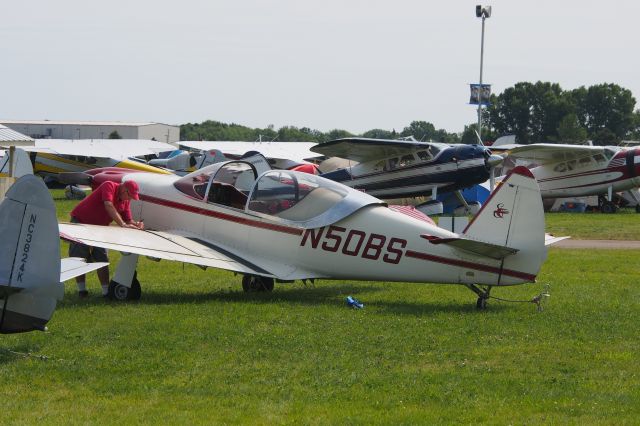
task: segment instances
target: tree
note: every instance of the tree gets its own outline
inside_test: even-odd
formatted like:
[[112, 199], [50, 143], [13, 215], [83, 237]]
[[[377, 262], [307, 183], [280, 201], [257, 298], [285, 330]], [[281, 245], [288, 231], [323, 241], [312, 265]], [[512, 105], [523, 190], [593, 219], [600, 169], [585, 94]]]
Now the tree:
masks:
[[113, 130], [108, 136], [109, 139], [122, 139], [122, 138], [116, 130]]
[[558, 136], [557, 141], [561, 143], [567, 143], [572, 144], [584, 142], [587, 138], [587, 132], [585, 128], [580, 125], [577, 115], [574, 113], [565, 115], [560, 122], [557, 131]]
[[381, 129], [372, 129], [367, 131], [362, 134], [362, 137], [366, 138], [381, 139], [394, 139], [394, 134], [390, 131], [385, 130]]
[[640, 110], [636, 110], [633, 114], [633, 123], [632, 127], [627, 136], [630, 140], [640, 140]]
[[436, 134], [436, 130], [433, 124], [423, 121], [412, 121], [410, 125], [404, 128], [400, 134], [401, 137], [408, 137], [413, 136], [416, 140], [421, 141], [428, 141], [433, 140]]
[[604, 128], [597, 131], [591, 136], [594, 145], [604, 146], [611, 145], [617, 145], [620, 140], [619, 139], [616, 134], [607, 128]]
[[599, 84], [601, 85], [592, 86], [587, 90], [585, 102], [586, 127], [595, 142], [597, 135], [601, 136], [608, 133], [600, 132], [605, 129], [614, 134], [617, 141], [625, 137], [629, 131], [633, 129], [634, 119], [633, 113], [636, 101], [629, 90], [623, 88], [615, 84]]
[[557, 131], [560, 122], [566, 115], [575, 111], [572, 98], [566, 95], [558, 84], [538, 81], [534, 84], [527, 82], [516, 83], [514, 87], [508, 88], [498, 96], [491, 96], [491, 104], [487, 109], [488, 123], [497, 134], [514, 134], [519, 143], [533, 143], [544, 142], [551, 139], [557, 139]]
[[333, 129], [324, 135], [324, 141], [328, 141], [338, 139], [350, 137], [353, 137], [354, 135], [344, 130], [338, 129]]
[[312, 131], [308, 128], [299, 129], [293, 126], [283, 126], [278, 131], [278, 140], [284, 142], [292, 141], [296, 141], [319, 142], [319, 131]]
[[[465, 126], [461, 138], [459, 138], [459, 142], [466, 144], [478, 144], [479, 142], [477, 134], [478, 127], [476, 122]], [[495, 140], [497, 135], [487, 126], [482, 126], [482, 140], [483, 142]]]

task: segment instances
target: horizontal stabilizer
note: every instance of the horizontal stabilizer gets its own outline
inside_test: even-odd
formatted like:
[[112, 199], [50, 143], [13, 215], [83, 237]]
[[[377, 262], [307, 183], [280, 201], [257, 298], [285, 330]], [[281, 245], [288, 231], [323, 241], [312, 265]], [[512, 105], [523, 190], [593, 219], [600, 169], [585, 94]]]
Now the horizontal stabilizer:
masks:
[[464, 238], [442, 238], [426, 235], [422, 235], [422, 237], [428, 240], [431, 244], [445, 244], [458, 249], [499, 260], [518, 252], [518, 249], [508, 247]]
[[61, 260], [61, 265], [60, 282], [64, 282], [68, 280], [87, 273], [109, 265], [109, 262], [103, 262], [87, 263], [84, 259], [80, 258], [65, 258]]
[[545, 236], [545, 246], [548, 246], [567, 239], [572, 238], [569, 236], [556, 237], [550, 234], [546, 233]]

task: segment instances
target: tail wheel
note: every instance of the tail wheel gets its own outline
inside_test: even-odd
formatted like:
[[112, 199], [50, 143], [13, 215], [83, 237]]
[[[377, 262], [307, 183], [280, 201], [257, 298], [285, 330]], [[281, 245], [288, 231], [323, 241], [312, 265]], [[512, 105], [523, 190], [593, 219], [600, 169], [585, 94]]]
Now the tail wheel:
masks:
[[123, 285], [112, 280], [109, 285], [108, 296], [111, 299], [119, 301], [134, 300], [139, 300], [141, 297], [141, 287], [139, 282], [137, 278], [137, 271], [136, 271], [132, 280], [131, 287], [127, 287]]
[[264, 277], [251, 275], [244, 275], [242, 279], [242, 287], [245, 292], [265, 292], [263, 291], [271, 292], [274, 287], [274, 282], [273, 278]]

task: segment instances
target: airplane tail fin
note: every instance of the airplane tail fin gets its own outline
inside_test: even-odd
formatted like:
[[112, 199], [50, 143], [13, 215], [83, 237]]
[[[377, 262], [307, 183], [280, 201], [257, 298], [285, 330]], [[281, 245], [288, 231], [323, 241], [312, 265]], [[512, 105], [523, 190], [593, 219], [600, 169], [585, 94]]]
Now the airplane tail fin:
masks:
[[494, 191], [478, 213], [472, 220], [461, 235], [468, 239], [488, 243], [511, 250], [512, 254], [504, 255], [501, 269], [510, 271], [510, 274], [500, 275], [497, 284], [507, 285], [534, 281], [546, 257], [544, 212], [538, 184], [530, 171], [526, 167], [521, 166], [514, 168], [511, 172]]
[[209, 165], [228, 160], [221, 151], [216, 149], [212, 149], [210, 150], [203, 151], [203, 155], [198, 165], [197, 163], [195, 168], [199, 169]]
[[[33, 168], [28, 154], [23, 150], [19, 148], [16, 148], [14, 153], [13, 160], [13, 176], [17, 178], [27, 174], [33, 174]], [[0, 175], [8, 176], [10, 167], [9, 160], [8, 149], [6, 154], [2, 157], [0, 157]]]
[[45, 325], [51, 317], [56, 305], [56, 300], [61, 300], [65, 291], [60, 281], [60, 248], [58, 227], [54, 203], [49, 192], [41, 179], [32, 175], [25, 175], [17, 180], [15, 184], [7, 191], [6, 197], [0, 204], [0, 278], [0, 333], [14, 333], [45, 329]]

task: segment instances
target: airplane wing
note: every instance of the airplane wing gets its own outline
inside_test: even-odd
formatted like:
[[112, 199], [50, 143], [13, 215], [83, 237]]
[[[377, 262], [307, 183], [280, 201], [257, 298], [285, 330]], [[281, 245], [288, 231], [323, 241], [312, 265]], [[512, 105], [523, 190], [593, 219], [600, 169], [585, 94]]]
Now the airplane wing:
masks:
[[163, 142], [150, 140], [116, 139], [71, 140], [61, 139], [37, 139], [34, 146], [24, 148], [25, 151], [46, 153], [60, 155], [71, 155], [91, 157], [112, 158], [119, 160], [123, 160], [132, 157], [157, 154], [161, 152], [176, 150], [174, 146]]
[[319, 157], [319, 154], [310, 150], [316, 144], [312, 142], [255, 142], [233, 141], [180, 141], [179, 146], [202, 151], [215, 149], [221, 151], [224, 155], [241, 156], [250, 151], [257, 151], [267, 158], [272, 159], [286, 159], [301, 163], [306, 162], [311, 159]]
[[318, 144], [312, 147], [311, 151], [322, 154], [328, 157], [338, 157], [360, 162], [364, 162], [412, 153], [419, 149], [428, 150], [434, 143], [413, 141], [358, 138], [344, 138]]
[[79, 258], [62, 258], [61, 261], [61, 265], [60, 282], [63, 282], [80, 275], [82, 275], [100, 268], [104, 266], [108, 266], [110, 264], [108, 262], [104, 262], [86, 263], [85, 259]]
[[[59, 226], [61, 238], [68, 241], [161, 259], [170, 260], [223, 269], [241, 273], [272, 277], [276, 275], [251, 261], [218, 244], [203, 239], [199, 236], [169, 232], [147, 231], [109, 226], [103, 226], [67, 223], [61, 223]], [[283, 276], [287, 274], [279, 270]]]
[[488, 243], [462, 237], [452, 238], [444, 238], [428, 235], [420, 235], [432, 244], [446, 244], [458, 249], [499, 260], [518, 252], [520, 250], [504, 246]]
[[554, 163], [558, 162], [578, 159], [604, 153], [606, 147], [596, 146], [590, 146], [563, 144], [543, 144], [520, 145], [508, 151], [508, 156], [518, 159], [527, 160], [539, 164]]

